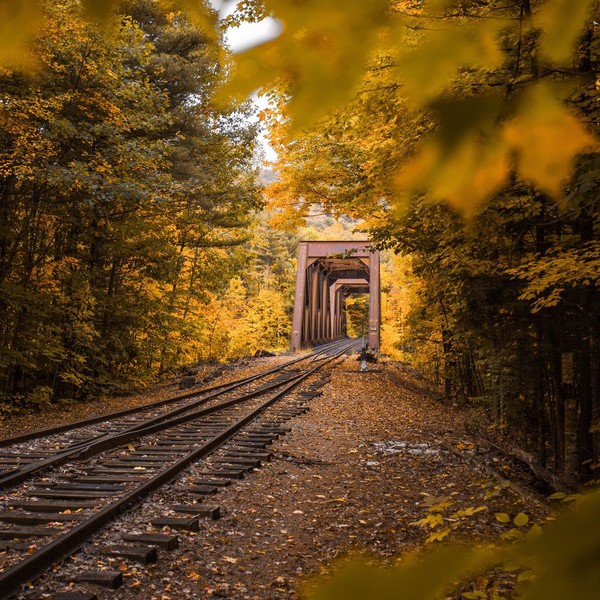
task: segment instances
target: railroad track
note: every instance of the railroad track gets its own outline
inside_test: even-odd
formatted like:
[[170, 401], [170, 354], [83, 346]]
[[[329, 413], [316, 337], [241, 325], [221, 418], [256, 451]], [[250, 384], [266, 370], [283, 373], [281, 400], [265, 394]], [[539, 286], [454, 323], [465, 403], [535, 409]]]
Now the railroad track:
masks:
[[114, 434], [118, 433], [124, 438], [128, 433], [133, 439], [138, 431], [162, 423], [166, 420], [188, 413], [197, 408], [208, 404], [236, 390], [241, 389], [261, 380], [272, 378], [299, 363], [319, 360], [347, 344], [347, 339], [324, 346], [308, 355], [294, 359], [276, 367], [251, 376], [202, 388], [138, 407], [95, 417], [72, 423], [16, 436], [0, 441], [0, 490], [23, 481], [31, 475], [60, 464], [74, 457], [89, 453], [96, 449], [103, 449], [114, 440], [119, 440]]
[[[199, 517], [218, 518], [220, 509], [202, 502], [233, 480], [258, 467], [270, 457], [265, 447], [286, 431], [285, 421], [307, 410], [307, 403], [316, 396], [327, 378], [317, 373], [358, 344], [355, 340], [342, 340], [253, 376], [197, 390], [130, 411], [123, 411], [18, 438], [0, 452], [0, 487], [4, 495], [0, 505], [0, 545], [4, 550], [0, 557], [0, 600], [12, 598], [25, 585], [44, 574], [48, 568], [82, 548], [90, 538], [166, 483], [176, 482], [190, 465], [202, 465], [199, 479], [180, 487], [177, 502], [168, 508], [169, 516], [158, 516], [142, 526], [151, 533], [124, 534], [121, 544], [95, 548], [97, 555], [119, 556], [143, 562], [156, 561], [157, 547], [166, 551], [177, 545], [177, 536], [160, 530], [196, 530]], [[121, 583], [122, 573], [103, 569], [79, 574], [77, 580], [115, 588]], [[93, 599], [95, 595], [84, 592], [51, 597], [77, 600]]]

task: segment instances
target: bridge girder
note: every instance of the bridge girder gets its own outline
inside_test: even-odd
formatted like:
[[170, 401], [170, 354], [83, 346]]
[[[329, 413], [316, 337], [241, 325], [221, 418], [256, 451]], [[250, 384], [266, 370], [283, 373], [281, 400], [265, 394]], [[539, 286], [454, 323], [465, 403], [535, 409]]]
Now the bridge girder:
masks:
[[369, 345], [378, 351], [380, 338], [380, 272], [379, 253], [371, 248], [369, 242], [353, 242], [335, 241], [333, 242], [300, 242], [299, 248], [291, 348], [295, 350], [321, 342], [338, 338], [346, 335], [345, 308], [345, 300], [348, 294], [369, 292]]

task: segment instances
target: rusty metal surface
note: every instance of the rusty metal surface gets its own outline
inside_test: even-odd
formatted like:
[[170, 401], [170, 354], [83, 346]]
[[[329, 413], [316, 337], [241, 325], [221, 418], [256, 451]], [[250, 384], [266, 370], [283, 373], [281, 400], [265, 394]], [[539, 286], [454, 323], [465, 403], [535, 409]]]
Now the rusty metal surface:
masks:
[[370, 291], [369, 314], [369, 346], [378, 352], [380, 343], [380, 309], [381, 301], [380, 278], [380, 260], [379, 253], [373, 253], [370, 257]]
[[320, 242], [304, 241], [299, 244], [299, 249], [291, 346], [292, 350], [296, 350], [341, 337], [346, 334], [345, 310], [345, 300], [348, 295], [368, 292], [370, 297], [369, 308], [369, 346], [378, 351], [380, 336], [380, 270], [379, 253], [373, 250], [369, 242], [343, 241], [324, 241]]
[[310, 258], [321, 257], [329, 257], [333, 255], [346, 254], [353, 250], [351, 257], [369, 257], [370, 253], [371, 245], [369, 241], [304, 241], [299, 244], [306, 244], [308, 252], [307, 256]]
[[291, 344], [293, 349], [299, 349], [302, 345], [302, 333], [304, 317], [304, 301], [306, 285], [308, 252], [308, 242], [300, 242], [298, 253], [298, 262], [296, 282], [294, 308], [292, 331], [292, 337]]

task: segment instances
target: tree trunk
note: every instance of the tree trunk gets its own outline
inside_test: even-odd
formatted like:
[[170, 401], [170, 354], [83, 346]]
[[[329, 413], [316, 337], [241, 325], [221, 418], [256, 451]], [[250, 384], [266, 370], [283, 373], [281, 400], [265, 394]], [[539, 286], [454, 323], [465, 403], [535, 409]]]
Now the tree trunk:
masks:
[[589, 343], [589, 368], [590, 372], [589, 387], [589, 400], [591, 456], [591, 467], [592, 471], [591, 476], [598, 477], [600, 468], [597, 466], [600, 460], [600, 310], [598, 306], [598, 293], [594, 288], [590, 288], [590, 318], [588, 327]]

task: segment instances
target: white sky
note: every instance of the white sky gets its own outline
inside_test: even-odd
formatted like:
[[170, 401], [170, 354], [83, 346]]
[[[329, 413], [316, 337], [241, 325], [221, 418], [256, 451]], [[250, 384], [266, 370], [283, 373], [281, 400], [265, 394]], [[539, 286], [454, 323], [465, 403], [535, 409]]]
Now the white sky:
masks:
[[[228, 45], [234, 53], [242, 52], [250, 48], [275, 38], [281, 33], [281, 24], [275, 19], [269, 17], [258, 23], [245, 23], [238, 27], [228, 29], [225, 36]], [[211, 4], [218, 12], [220, 17], [223, 18], [234, 12], [237, 4], [237, 0], [209, 0]], [[260, 134], [260, 142], [264, 150], [266, 161], [276, 161], [277, 155], [271, 147], [263, 134]], [[257, 107], [257, 112], [267, 106], [267, 99], [261, 98], [254, 94], [252, 98]]]
[[[241, 52], [269, 40], [277, 37], [281, 31], [281, 24], [274, 18], [269, 17], [258, 23], [245, 23], [238, 27], [230, 28], [226, 33], [226, 38], [229, 46], [234, 53]], [[219, 12], [219, 16], [223, 18], [234, 12], [237, 4], [237, 0], [209, 0], [212, 6]]]

